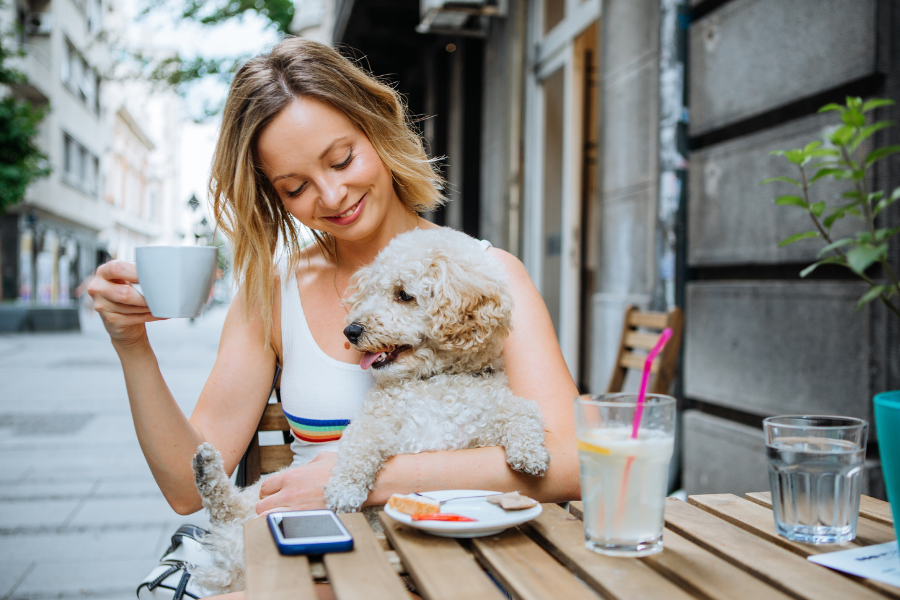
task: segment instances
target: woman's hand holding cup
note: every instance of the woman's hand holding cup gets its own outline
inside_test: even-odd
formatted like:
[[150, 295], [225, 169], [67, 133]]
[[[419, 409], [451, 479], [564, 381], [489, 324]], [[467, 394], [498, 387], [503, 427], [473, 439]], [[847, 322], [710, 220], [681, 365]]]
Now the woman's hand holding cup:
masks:
[[131, 284], [138, 281], [137, 270], [135, 264], [121, 260], [113, 260], [100, 266], [88, 287], [88, 292], [94, 301], [94, 309], [99, 313], [114, 344], [132, 345], [139, 342], [146, 337], [145, 322], [163, 320], [152, 315], [145, 299]]

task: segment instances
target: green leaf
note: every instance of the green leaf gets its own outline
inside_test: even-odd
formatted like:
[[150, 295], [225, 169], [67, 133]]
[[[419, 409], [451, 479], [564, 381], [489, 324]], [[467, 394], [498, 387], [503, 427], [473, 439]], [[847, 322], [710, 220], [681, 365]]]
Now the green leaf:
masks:
[[841, 116], [842, 120], [849, 126], [856, 128], [860, 128], [865, 126], [865, 118], [864, 114], [852, 109], [843, 112]]
[[826, 264], [835, 264], [846, 265], [843, 259], [839, 257], [828, 257], [818, 261], [807, 267], [801, 271], [800, 276], [801, 278], [805, 278], [821, 265]]
[[883, 106], [890, 106], [895, 105], [895, 101], [888, 99], [876, 99], [878, 98], [867, 101], [863, 106], [862, 109], [864, 113]]
[[824, 168], [817, 171], [815, 175], [809, 180], [809, 185], [817, 181], [822, 178], [830, 175], [835, 176], [836, 179], [840, 179], [839, 175], [843, 175], [846, 171], [844, 169], [834, 168]]
[[850, 145], [850, 150], [854, 152], [862, 142], [872, 136], [877, 131], [893, 126], [895, 123], [892, 121], [878, 121], [872, 125], [862, 128], [859, 134], [855, 137]]
[[803, 150], [800, 149], [788, 150], [784, 155], [791, 163], [801, 165], [807, 158]]
[[835, 241], [821, 249], [818, 253], [817, 257], [821, 257], [828, 252], [847, 245], [855, 243], [855, 240], [852, 238], [842, 238], [842, 239]]
[[856, 310], [859, 310], [872, 301], [876, 299], [884, 292], [890, 290], [889, 286], [883, 285], [877, 285], [879, 286], [874, 286], [865, 294], [861, 298], [856, 306]]
[[830, 103], [822, 107], [817, 112], [822, 113], [830, 111], [843, 111], [844, 107], [838, 104], [834, 103]]
[[848, 213], [859, 215], [860, 214], [858, 210], [854, 208], [859, 202], [852, 202], [843, 206], [835, 208], [832, 212], [823, 222], [826, 228], [830, 230], [834, 222], [844, 217]]
[[837, 146], [843, 146], [848, 144], [853, 139], [854, 130], [852, 127], [846, 125], [839, 127], [831, 134], [830, 141]]
[[825, 202], [818, 202], [810, 205], [810, 212], [813, 213], [816, 218], [820, 217], [824, 211], [826, 206]]
[[898, 198], [893, 195], [891, 197], [883, 199], [874, 206], [873, 211], [873, 216], [877, 216], [877, 215], [891, 204], [897, 201]]
[[900, 232], [900, 227], [896, 227], [894, 228], [883, 228], [875, 230], [874, 235], [874, 240], [877, 244], [885, 241]]
[[875, 246], [868, 244], [863, 244], [854, 248], [847, 253], [847, 260], [849, 268], [858, 274], [864, 273], [866, 269], [885, 255], [887, 250], [887, 244], [882, 244]]
[[898, 187], [892, 192], [891, 197], [890, 197], [892, 201], [897, 199], [900, 198], [900, 187]]
[[820, 141], [813, 141], [806, 145], [803, 150], [806, 154], [822, 146], [822, 142]]
[[804, 208], [808, 208], [809, 206], [801, 197], [793, 195], [785, 195], [777, 197], [774, 201], [775, 204], [781, 206], [799, 206]]
[[[783, 182], [792, 184], [799, 187], [802, 187], [801, 183], [795, 179], [788, 177], [780, 176], [778, 177], [774, 177], [763, 180], [759, 185], [764, 185], [773, 182]], [[900, 191], [900, 188], [897, 189]]]
[[875, 162], [900, 151], [900, 145], [893, 145], [880, 148], [872, 152], [866, 157], [865, 166], [867, 167]]
[[855, 199], [858, 201], [847, 206], [851, 206], [859, 203], [862, 199], [861, 195], [858, 191], [854, 190], [850, 190], [842, 193], [842, 197], [847, 198]]
[[806, 232], [798, 233], [790, 236], [778, 243], [778, 249], [794, 243], [805, 239], [821, 237], [818, 231], [808, 231]]

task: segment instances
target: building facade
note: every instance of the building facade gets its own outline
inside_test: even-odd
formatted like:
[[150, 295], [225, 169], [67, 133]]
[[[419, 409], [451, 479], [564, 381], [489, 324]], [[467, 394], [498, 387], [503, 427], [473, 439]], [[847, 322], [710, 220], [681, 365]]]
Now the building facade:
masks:
[[[442, 157], [451, 203], [431, 217], [515, 253], [524, 263], [548, 306], [569, 369], [583, 392], [604, 392], [617, 352], [624, 310], [630, 304], [659, 311], [678, 305], [686, 311], [686, 335], [675, 389], [682, 410], [678, 456], [681, 483], [689, 493], [747, 491], [768, 488], [761, 422], [768, 415], [797, 413], [842, 414], [870, 419], [873, 394], [900, 387], [899, 326], [875, 303], [858, 312], [854, 308], [863, 288], [849, 273], [826, 269], [803, 281], [798, 272], [816, 257], [815, 243], [776, 249], [779, 240], [804, 227], [803, 218], [771, 203], [772, 191], [757, 185], [784, 169], [768, 151], [802, 146], [818, 137], [830, 119], [815, 112], [821, 105], [853, 95], [899, 98], [896, 30], [900, 21], [897, 4], [879, 0], [500, 0], [455, 4], [432, 0], [336, 1], [334, 40], [349, 45], [376, 73], [393, 79], [420, 123], [431, 154]], [[874, 189], [892, 189], [900, 183], [900, 166], [894, 158], [878, 168]], [[882, 495], [875, 439], [870, 446], [867, 493]], [[886, 223], [900, 223], [897, 208], [883, 216]], [[875, 142], [897, 143], [891, 129]], [[900, 251], [895, 244], [890, 259], [897, 269]]]
[[25, 51], [25, 58], [17, 65], [29, 78], [29, 86], [13, 91], [50, 109], [42, 123], [38, 144], [49, 159], [52, 174], [29, 187], [23, 202], [0, 217], [3, 254], [2, 299], [50, 305], [67, 304], [80, 283], [91, 274], [104, 253], [97, 235], [111, 224], [111, 209], [102, 199], [103, 178], [101, 160], [109, 143], [103, 119], [101, 74], [111, 57], [97, 37], [103, 27], [105, 3], [99, 0], [9, 3], [4, 9], [3, 27], [18, 27], [20, 47]]
[[[10, 91], [49, 109], [40, 127], [39, 146], [48, 157], [52, 173], [29, 187], [22, 202], [0, 217], [0, 270], [2, 281], [0, 300], [23, 306], [70, 306], [98, 265], [113, 257], [133, 261], [135, 247], [152, 243], [179, 244], [184, 236], [184, 202], [179, 202], [181, 123], [180, 98], [173, 92], [153, 90], [139, 81], [117, 81], [106, 76], [114, 71], [111, 42], [125, 36], [131, 18], [123, 3], [106, 0], [20, 0], [3, 8], [2, 25], [19, 30], [16, 41], [26, 55], [14, 65], [26, 74], [30, 83]], [[25, 320], [15, 317], [14, 329], [29, 328]]]

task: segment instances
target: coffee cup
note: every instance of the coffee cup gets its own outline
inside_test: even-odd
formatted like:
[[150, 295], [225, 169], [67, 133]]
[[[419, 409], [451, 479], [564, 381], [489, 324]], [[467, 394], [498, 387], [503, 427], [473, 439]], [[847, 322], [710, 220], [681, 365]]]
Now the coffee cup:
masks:
[[210, 291], [216, 278], [218, 262], [218, 249], [213, 246], [149, 246], [136, 248], [136, 264], [139, 283], [134, 286], [144, 297], [153, 316], [160, 318], [171, 318], [196, 317], [200, 315], [209, 297]]

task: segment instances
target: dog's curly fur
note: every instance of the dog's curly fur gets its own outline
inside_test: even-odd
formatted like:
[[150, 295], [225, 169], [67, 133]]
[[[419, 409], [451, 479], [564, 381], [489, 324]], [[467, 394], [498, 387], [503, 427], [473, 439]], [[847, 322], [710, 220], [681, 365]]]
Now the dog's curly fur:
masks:
[[[411, 231], [396, 237], [371, 264], [354, 275], [354, 290], [350, 298], [348, 337], [372, 364], [375, 382], [361, 410], [342, 435], [335, 469], [325, 489], [326, 505], [337, 512], [359, 511], [385, 461], [394, 455], [502, 445], [511, 468], [530, 475], [544, 476], [551, 458], [545, 447], [542, 416], [536, 403], [513, 395], [499, 359], [503, 343], [509, 333], [512, 303], [503, 268], [475, 239], [450, 229]], [[198, 582], [209, 590], [225, 592], [243, 589], [243, 568], [240, 544], [241, 524], [255, 514], [255, 502], [259, 497], [259, 484], [238, 493], [225, 475], [218, 452], [209, 444], [202, 444], [193, 460], [197, 486], [211, 519], [211, 534], [204, 540], [219, 556], [216, 566], [197, 573]], [[215, 576], [216, 569], [230, 571]], [[218, 540], [223, 534], [232, 540]]]

